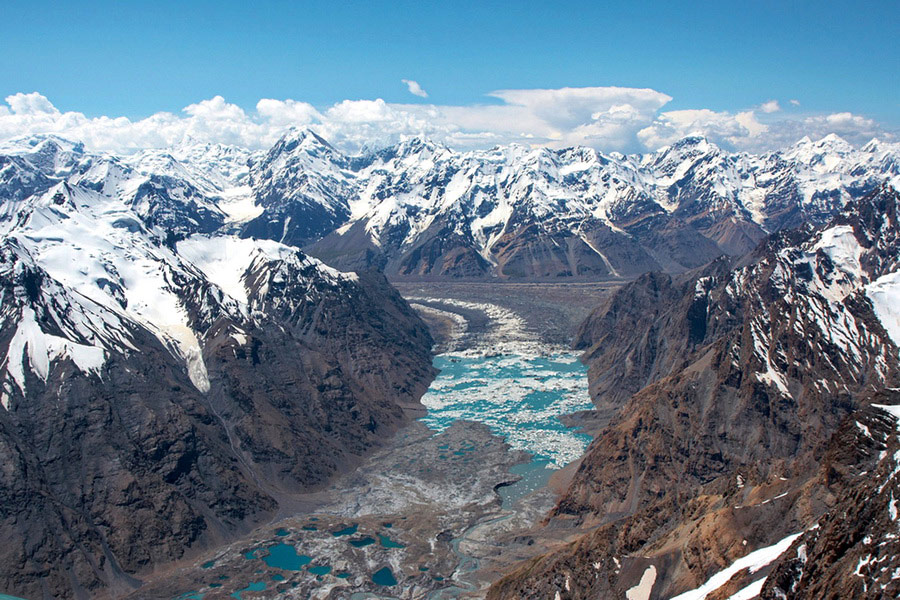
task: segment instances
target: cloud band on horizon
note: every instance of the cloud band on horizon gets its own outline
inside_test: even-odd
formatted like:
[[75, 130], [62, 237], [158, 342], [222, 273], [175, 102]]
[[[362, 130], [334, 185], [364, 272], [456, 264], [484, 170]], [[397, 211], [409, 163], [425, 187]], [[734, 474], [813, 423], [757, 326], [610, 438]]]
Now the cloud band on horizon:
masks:
[[90, 118], [76, 111], [62, 112], [38, 92], [16, 94], [6, 97], [6, 106], [0, 105], [0, 140], [40, 133], [51, 133], [82, 142], [94, 150], [121, 152], [171, 146], [186, 139], [238, 145], [254, 149], [269, 148], [288, 127], [311, 127], [344, 151], [391, 144], [417, 134], [458, 149], [480, 148], [512, 143], [558, 147], [585, 145], [605, 151], [648, 152], [688, 135], [699, 134], [730, 150], [762, 151], [786, 147], [804, 136], [819, 138], [832, 132], [857, 145], [876, 137], [894, 141], [898, 136], [873, 120], [847, 112], [819, 115], [784, 116], [777, 102], [772, 99], [757, 107], [734, 113], [706, 109], [662, 110], [673, 98], [650, 88], [589, 87], [579, 88], [498, 90], [487, 95], [503, 103], [463, 106], [388, 103], [381, 100], [345, 100], [321, 109], [297, 100], [260, 99], [253, 114], [219, 96], [184, 107], [181, 115], [162, 111], [140, 120], [105, 116]]

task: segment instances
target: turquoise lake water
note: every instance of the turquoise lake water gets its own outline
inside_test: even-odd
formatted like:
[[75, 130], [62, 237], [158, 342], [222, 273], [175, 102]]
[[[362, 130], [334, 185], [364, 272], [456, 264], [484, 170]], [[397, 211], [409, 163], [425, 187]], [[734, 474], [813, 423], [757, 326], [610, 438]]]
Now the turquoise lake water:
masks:
[[239, 600], [241, 600], [243, 592], [255, 592], [262, 591], [266, 589], [266, 582], [250, 582], [247, 587], [240, 590], [232, 593], [232, 597], [236, 598]]
[[296, 548], [292, 545], [282, 543], [270, 547], [268, 555], [262, 559], [269, 567], [277, 568], [285, 570], [298, 571], [304, 566], [312, 563], [312, 558], [306, 555], [298, 554]]
[[374, 573], [371, 578], [374, 583], [384, 586], [393, 586], [398, 583], [393, 573], [389, 567], [384, 567]]
[[325, 575], [331, 572], [332, 568], [330, 565], [319, 565], [313, 566], [308, 568], [308, 571], [313, 574], [319, 576]]
[[349, 544], [354, 547], [359, 548], [367, 546], [374, 544], [376, 540], [369, 536], [367, 536], [362, 538], [354, 540], [349, 540]]
[[340, 530], [332, 532], [333, 537], [339, 537], [353, 535], [357, 532], [358, 524], [354, 524], [352, 525]]
[[393, 540], [388, 536], [380, 534], [378, 536], [381, 546], [385, 548], [405, 548], [405, 545], [399, 543]]
[[490, 357], [474, 357], [451, 355], [437, 355], [433, 364], [441, 371], [421, 401], [429, 411], [422, 421], [434, 430], [443, 431], [455, 421], [463, 419], [484, 423], [495, 433], [504, 437], [514, 449], [526, 451], [534, 455], [534, 463], [528, 472], [557, 469], [581, 456], [590, 440], [590, 436], [578, 433], [562, 424], [559, 415], [592, 408], [588, 392], [587, 369], [573, 352], [544, 357], [528, 357], [513, 355]]

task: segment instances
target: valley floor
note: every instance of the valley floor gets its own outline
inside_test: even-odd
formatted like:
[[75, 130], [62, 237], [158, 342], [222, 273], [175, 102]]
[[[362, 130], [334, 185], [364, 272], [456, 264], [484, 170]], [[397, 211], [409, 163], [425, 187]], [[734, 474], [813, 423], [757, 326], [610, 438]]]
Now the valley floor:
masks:
[[[608, 295], [623, 284], [625, 280], [615, 279], [607, 281], [583, 282], [518, 282], [489, 280], [422, 282], [391, 281], [401, 294], [412, 302], [425, 298], [432, 299], [432, 303], [461, 302], [482, 305], [495, 305], [512, 313], [521, 320], [523, 331], [512, 332], [517, 335], [528, 335], [544, 344], [568, 347], [576, 329], [592, 310]], [[464, 340], [462, 346], [468, 348], [484, 346], [491, 329], [491, 320], [479, 316], [479, 311], [468, 311], [464, 309], [456, 311], [466, 316], [473, 339]], [[439, 343], [438, 352], [447, 339], [446, 327], [435, 323], [426, 313], [426, 319]], [[458, 303], [453, 310], [459, 309]]]
[[[555, 502], [557, 489], [569, 469], [554, 472], [512, 447], [482, 423], [458, 420], [445, 423], [438, 434], [419, 420], [404, 428], [354, 471], [334, 481], [327, 489], [295, 499], [294, 507], [268, 525], [189, 564], [179, 564], [144, 584], [131, 598], [199, 599], [284, 597], [289, 598], [451, 598], [484, 596], [487, 585], [514, 563], [548, 549], [548, 545], [566, 539], [573, 532], [551, 531], [535, 527]], [[396, 285], [431, 326], [442, 360], [454, 362], [557, 354], [571, 363], [576, 355], [567, 349], [574, 328], [618, 283], [545, 283], [455, 282]], [[588, 405], [584, 373], [557, 386], [561, 406]], [[539, 381], [563, 376], [546, 372], [546, 361]], [[527, 360], [515, 367], [531, 368]]]

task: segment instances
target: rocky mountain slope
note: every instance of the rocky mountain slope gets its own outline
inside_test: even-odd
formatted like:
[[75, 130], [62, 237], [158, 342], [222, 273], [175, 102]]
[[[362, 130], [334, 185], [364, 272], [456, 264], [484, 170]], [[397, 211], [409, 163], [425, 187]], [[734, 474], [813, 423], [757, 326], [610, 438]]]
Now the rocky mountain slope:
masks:
[[[235, 173], [196, 170], [163, 153], [147, 153], [125, 160], [87, 153], [79, 146], [52, 139], [38, 139], [0, 155], [0, 450], [5, 458], [0, 474], [0, 531], [6, 542], [0, 552], [0, 590], [28, 598], [86, 598], [127, 592], [140, 584], [141, 575], [182, 556], [194, 554], [262, 521], [295, 492], [312, 488], [353, 463], [419, 410], [418, 400], [433, 375], [427, 328], [380, 274], [343, 274], [291, 247], [271, 241], [243, 239], [223, 233], [230, 220], [221, 182]], [[194, 148], [194, 160], [205, 156], [221, 165], [227, 150]]]
[[[573, 542], [520, 568], [493, 587], [490, 598], [579, 598], [611, 595], [645, 599], [727, 597], [753, 584], [744, 597], [757, 596], [774, 561], [787, 550], [796, 537], [819, 522], [827, 541], [817, 546], [827, 578], [822, 581], [798, 571], [797, 562], [779, 565], [765, 588], [772, 598], [792, 587], [797, 597], [820, 597], [826, 581], [842, 581], [843, 590], [860, 590], [847, 567], [857, 556], [899, 567], [896, 553], [870, 551], [873, 536], [861, 547], [858, 542], [872, 527], [888, 542], [895, 529], [887, 489], [892, 483], [893, 420], [870, 404], [891, 405], [900, 401], [895, 391], [900, 375], [898, 304], [900, 257], [900, 194], [887, 185], [852, 203], [827, 225], [790, 230], [771, 236], [756, 252], [736, 262], [724, 258], [680, 276], [649, 274], [624, 287], [586, 321], [578, 338], [589, 364], [593, 398], [607, 417], [546, 526], [573, 529]], [[877, 524], [860, 522], [852, 534], [835, 533], [850, 509], [881, 517]], [[868, 482], [883, 482], [871, 505], [859, 506], [861, 476]], [[761, 563], [726, 571], [758, 549]], [[822, 538], [807, 532], [804, 557]]]
[[760, 591], [760, 596], [765, 599], [862, 598], [895, 598], [900, 596], [900, 571], [897, 500], [900, 496], [900, 438], [897, 425], [900, 418], [900, 392], [889, 390], [874, 398], [868, 413], [876, 413], [875, 426], [869, 428], [863, 418], [852, 423], [852, 435], [862, 439], [868, 452], [857, 461], [855, 476], [845, 487], [835, 504], [827, 513], [793, 542], [792, 546], [779, 557]]

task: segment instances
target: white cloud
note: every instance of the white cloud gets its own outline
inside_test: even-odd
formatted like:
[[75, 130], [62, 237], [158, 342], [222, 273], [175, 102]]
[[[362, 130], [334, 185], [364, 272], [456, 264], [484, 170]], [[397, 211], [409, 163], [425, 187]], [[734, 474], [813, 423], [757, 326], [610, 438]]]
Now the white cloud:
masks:
[[688, 110], [662, 112], [653, 123], [638, 132], [638, 137], [647, 148], [653, 150], [672, 143], [688, 135], [701, 135], [720, 145], [728, 147], [737, 147], [746, 146], [749, 140], [763, 136], [769, 128], [758, 120], [756, 115], [752, 110], [734, 114], [706, 109], [690, 109]]
[[179, 114], [160, 112], [139, 120], [108, 116], [90, 118], [79, 112], [61, 111], [40, 93], [18, 94], [7, 97], [5, 106], [0, 103], [0, 140], [38, 133], [52, 133], [83, 142], [91, 149], [119, 152], [174, 145], [188, 138], [260, 149], [269, 148], [288, 127], [311, 127], [338, 147], [351, 152], [367, 146], [380, 146], [418, 135], [461, 149], [512, 143], [558, 147], [586, 145], [606, 151], [641, 152], [669, 144], [686, 135], [700, 134], [727, 148], [760, 151], [790, 145], [805, 135], [818, 138], [833, 132], [858, 145], [875, 136], [889, 141], [897, 137], [873, 120], [847, 112], [788, 118], [766, 111], [775, 101], [767, 102], [757, 108], [733, 113], [699, 109], [661, 111], [672, 100], [668, 95], [651, 89], [609, 87], [501, 90], [488, 94], [500, 103], [463, 106], [424, 104], [392, 104], [381, 100], [346, 100], [320, 109], [298, 100], [261, 99], [250, 112], [218, 96], [186, 106]]
[[406, 84], [410, 93], [423, 98], [427, 98], [428, 96], [427, 92], [422, 88], [418, 82], [414, 80], [402, 79], [402, 83]]
[[778, 101], [773, 99], [766, 102], [760, 105], [759, 110], [764, 113], [768, 114], [777, 112], [781, 110], [781, 106], [779, 105]]
[[459, 141], [474, 133], [490, 133], [497, 141], [515, 142], [561, 147], [576, 145], [590, 145], [601, 149], [634, 151], [642, 149], [635, 135], [638, 130], [653, 119], [658, 110], [672, 99], [668, 96], [651, 89], [608, 87], [581, 88], [502, 90], [493, 92], [488, 95], [503, 100], [504, 104], [464, 106], [430, 106], [408, 105], [403, 108], [430, 120], [433, 124], [448, 128], [455, 132], [450, 141]]
[[800, 106], [800, 101], [796, 99], [790, 99], [789, 101], [791, 105], [796, 106]]
[[5, 98], [12, 112], [18, 115], [26, 116], [31, 115], [41, 115], [45, 114], [58, 116], [59, 112], [46, 97], [36, 92], [30, 93], [18, 93]]

